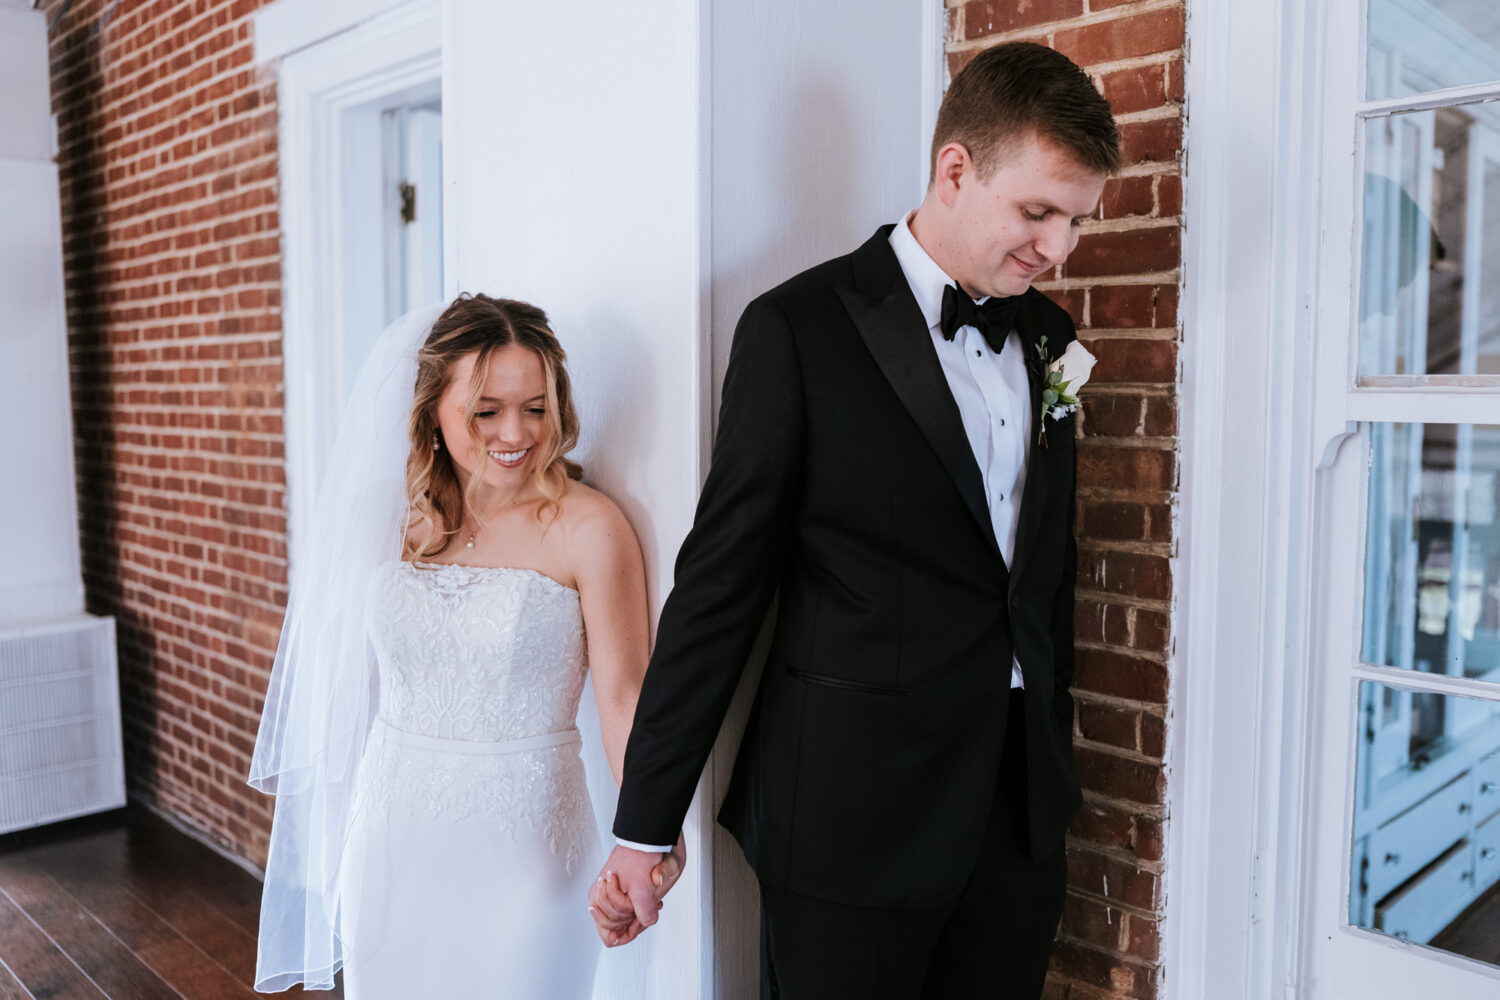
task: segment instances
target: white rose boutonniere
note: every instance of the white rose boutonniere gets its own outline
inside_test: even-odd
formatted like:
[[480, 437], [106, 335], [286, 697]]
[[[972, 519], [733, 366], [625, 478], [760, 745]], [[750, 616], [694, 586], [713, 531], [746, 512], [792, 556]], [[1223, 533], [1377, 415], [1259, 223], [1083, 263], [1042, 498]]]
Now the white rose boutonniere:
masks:
[[1047, 349], [1047, 338], [1042, 336], [1036, 346], [1036, 352], [1043, 368], [1042, 381], [1042, 409], [1038, 442], [1046, 446], [1046, 419], [1059, 420], [1075, 410], [1079, 404], [1079, 392], [1086, 383], [1097, 360], [1078, 340], [1070, 342], [1062, 355], [1055, 359], [1050, 358]]

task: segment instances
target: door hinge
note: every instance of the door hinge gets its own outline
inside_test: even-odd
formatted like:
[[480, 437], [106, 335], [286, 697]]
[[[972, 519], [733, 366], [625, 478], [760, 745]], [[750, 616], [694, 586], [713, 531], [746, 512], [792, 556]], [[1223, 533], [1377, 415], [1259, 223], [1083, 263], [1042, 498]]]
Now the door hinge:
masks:
[[416, 186], [407, 182], [402, 182], [399, 186], [401, 220], [403, 224], [410, 224], [416, 221]]

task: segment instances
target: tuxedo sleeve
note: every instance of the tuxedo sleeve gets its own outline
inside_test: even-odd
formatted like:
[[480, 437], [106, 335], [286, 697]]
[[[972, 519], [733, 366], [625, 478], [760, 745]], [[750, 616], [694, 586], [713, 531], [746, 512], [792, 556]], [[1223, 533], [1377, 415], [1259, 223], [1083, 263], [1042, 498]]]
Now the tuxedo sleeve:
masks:
[[804, 417], [800, 367], [790, 328], [777, 305], [763, 297], [749, 304], [736, 329], [726, 374], [713, 456], [692, 527], [678, 554], [673, 588], [662, 611], [655, 648], [643, 684], [627, 747], [614, 831], [617, 838], [647, 844], [675, 843], [703, 768], [781, 575], [801, 486]]

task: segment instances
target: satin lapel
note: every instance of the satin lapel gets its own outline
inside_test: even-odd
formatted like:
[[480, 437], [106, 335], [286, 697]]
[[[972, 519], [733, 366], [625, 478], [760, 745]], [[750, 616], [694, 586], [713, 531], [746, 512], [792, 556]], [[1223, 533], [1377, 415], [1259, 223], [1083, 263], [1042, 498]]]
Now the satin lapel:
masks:
[[1025, 354], [1026, 368], [1031, 397], [1030, 457], [1018, 520], [1016, 541], [1011, 568], [1011, 586], [1020, 579], [1036, 539], [1036, 525], [1041, 512], [1045, 506], [1051, 477], [1050, 448], [1039, 441], [1039, 431], [1043, 420], [1041, 399], [1044, 363], [1037, 350], [1042, 333], [1035, 324], [1034, 314], [1028, 303], [1023, 305], [1016, 318], [1017, 333]]
[[920, 310], [900, 271], [882, 300], [853, 289], [839, 287], [838, 293], [871, 355], [949, 474], [997, 559], [1001, 559], [983, 487], [982, 477]]

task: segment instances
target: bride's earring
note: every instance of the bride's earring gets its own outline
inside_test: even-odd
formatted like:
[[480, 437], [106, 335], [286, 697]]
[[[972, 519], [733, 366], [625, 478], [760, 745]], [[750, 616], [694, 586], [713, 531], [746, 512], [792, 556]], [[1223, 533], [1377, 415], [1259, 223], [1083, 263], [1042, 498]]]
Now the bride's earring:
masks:
[[433, 433], [433, 449], [435, 452], [440, 450], [440, 445], [439, 432], [435, 430]]

